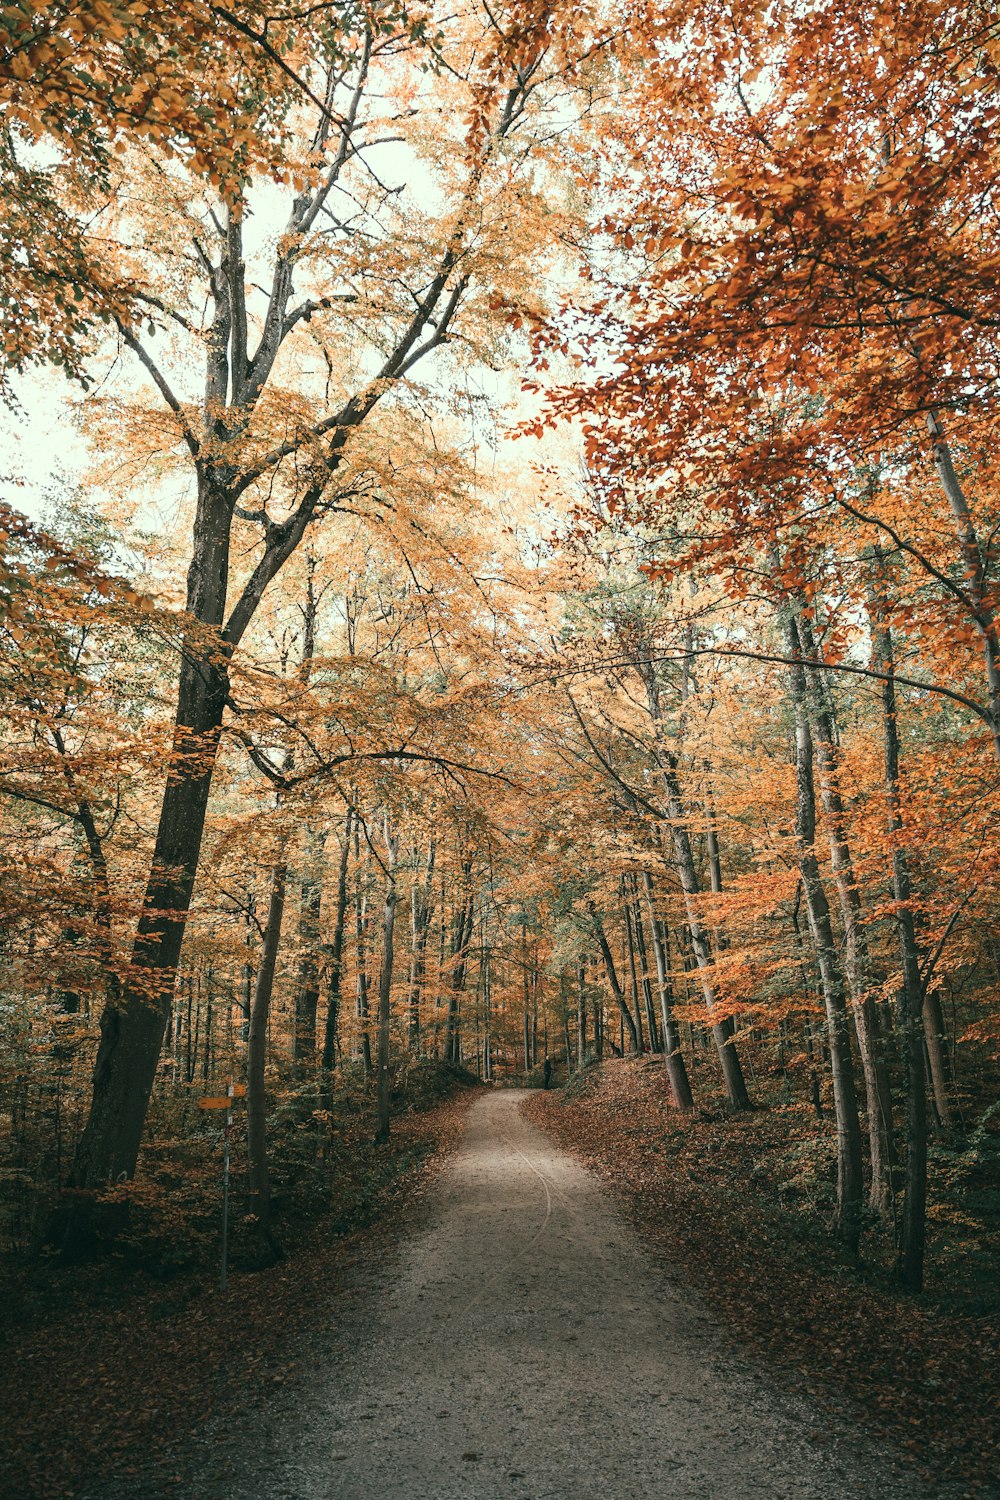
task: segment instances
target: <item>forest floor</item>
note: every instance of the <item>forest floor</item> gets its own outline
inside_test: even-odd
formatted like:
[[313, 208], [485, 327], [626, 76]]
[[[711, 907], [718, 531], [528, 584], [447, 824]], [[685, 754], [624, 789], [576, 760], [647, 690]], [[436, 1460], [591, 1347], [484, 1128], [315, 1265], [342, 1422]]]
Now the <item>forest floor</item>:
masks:
[[[213, 1422], [224, 1428], [269, 1399], [284, 1381], [307, 1377], [316, 1320], [334, 1317], [384, 1252], [384, 1243], [410, 1221], [444, 1161], [461, 1137], [464, 1117], [478, 1092], [428, 1070], [409, 1090], [409, 1109], [397, 1115], [388, 1147], [372, 1147], [372, 1113], [367, 1105], [345, 1119], [321, 1175], [334, 1181], [329, 1195], [316, 1194], [316, 1205], [287, 1201], [275, 1226], [290, 1254], [280, 1264], [254, 1273], [246, 1269], [238, 1191], [234, 1197], [235, 1263], [226, 1293], [217, 1290], [218, 1183], [209, 1237], [198, 1215], [152, 1226], [146, 1202], [135, 1241], [93, 1264], [69, 1267], [49, 1253], [28, 1264], [17, 1258], [0, 1268], [0, 1500], [39, 1500], [119, 1493], [135, 1500], [158, 1494], [184, 1495], [188, 1484], [177, 1441]], [[198, 1252], [188, 1258], [177, 1245], [188, 1229]], [[276, 1162], [278, 1182], [289, 1166], [285, 1150]]]
[[897, 1292], [886, 1270], [887, 1246], [869, 1232], [868, 1260], [857, 1267], [845, 1264], [826, 1230], [823, 1213], [829, 1194], [825, 1153], [817, 1159], [815, 1122], [778, 1107], [739, 1117], [719, 1112], [684, 1118], [670, 1107], [662, 1060], [651, 1058], [592, 1066], [568, 1087], [530, 1097], [527, 1115], [607, 1182], [652, 1253], [694, 1292], [784, 1390], [839, 1410], [906, 1455], [914, 1473], [932, 1486], [957, 1485], [959, 1493], [982, 1498], [1000, 1496], [1000, 1315], [996, 1267], [985, 1254], [992, 1227], [932, 1193], [928, 1292], [917, 1300]]
[[[347, 1282], [306, 1272], [293, 1301], [302, 1314], [276, 1337], [273, 1320], [263, 1319], [267, 1342], [244, 1380], [243, 1410], [222, 1410], [200, 1424], [169, 1425], [173, 1438], [155, 1465], [78, 1490], [78, 1500], [319, 1500], [597, 1500], [762, 1500], [958, 1500], [966, 1489], [927, 1485], [897, 1464], [890, 1447], [802, 1393], [790, 1391], [742, 1350], [675, 1270], [657, 1263], [599, 1180], [528, 1121], [523, 1091], [477, 1091], [461, 1140], [423, 1199], [420, 1212], [369, 1239]], [[233, 1345], [259, 1336], [257, 1314], [229, 1329]], [[214, 1378], [229, 1380], [228, 1364]]]
[[[224, 1295], [193, 1273], [166, 1284], [133, 1267], [38, 1268], [33, 1294], [6, 1300], [1, 1500], [496, 1500], [661, 1500], [935, 1500], [986, 1500], [991, 1389], [985, 1324], [946, 1322], [863, 1282], [793, 1232], [756, 1187], [724, 1190], [714, 1154], [741, 1126], [730, 1120], [667, 1121], [654, 1063], [609, 1064], [550, 1094], [473, 1089], [399, 1117], [376, 1184], [361, 1137], [344, 1156], [367, 1167], [370, 1191], [344, 1184], [362, 1229], [329, 1212], [299, 1229], [288, 1260], [262, 1273], [237, 1272]], [[910, 1382], [897, 1372], [904, 1356], [924, 1363]], [[841, 1393], [856, 1382], [864, 1423]]]

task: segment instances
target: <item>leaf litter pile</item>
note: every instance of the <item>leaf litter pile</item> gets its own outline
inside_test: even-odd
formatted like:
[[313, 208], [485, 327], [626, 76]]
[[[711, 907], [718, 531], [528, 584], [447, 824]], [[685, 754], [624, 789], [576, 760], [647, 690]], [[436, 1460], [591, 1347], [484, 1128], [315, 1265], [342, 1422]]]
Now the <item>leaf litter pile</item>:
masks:
[[[816, 1126], [790, 1109], [762, 1109], [743, 1117], [701, 1114], [685, 1119], [671, 1108], [662, 1060], [648, 1059], [591, 1066], [565, 1089], [533, 1095], [524, 1105], [530, 1118], [591, 1167], [613, 1188], [644, 1238], [716, 1312], [718, 1322], [764, 1358], [778, 1379], [799, 1393], [840, 1406], [902, 1451], [927, 1480], [960, 1482], [975, 1500], [1000, 1497], [1000, 1324], [994, 1266], [983, 1286], [961, 1273], [934, 1276], [934, 1263], [963, 1266], [963, 1243], [949, 1246], [944, 1229], [930, 1237], [930, 1290], [919, 1300], [897, 1292], [885, 1268], [886, 1247], [858, 1268], [845, 1263], [825, 1229], [823, 1172], [808, 1160]], [[932, 1204], [932, 1224], [948, 1221], [940, 1205]], [[821, 1181], [812, 1196], [801, 1185], [817, 1175]], [[973, 1242], [964, 1264], [976, 1264]]]
[[183, 1493], [185, 1474], [184, 1434], [200, 1431], [210, 1419], [229, 1425], [251, 1420], [276, 1388], [313, 1374], [317, 1339], [336, 1322], [338, 1302], [350, 1294], [356, 1271], [384, 1253], [386, 1229], [400, 1227], [417, 1208], [433, 1176], [458, 1139], [475, 1090], [467, 1088], [450, 1098], [397, 1118], [389, 1147], [373, 1148], [366, 1115], [345, 1129], [337, 1171], [354, 1172], [335, 1197], [352, 1205], [349, 1217], [338, 1210], [296, 1227], [296, 1240], [284, 1262], [260, 1272], [235, 1271], [224, 1294], [217, 1289], [217, 1263], [164, 1281], [133, 1269], [116, 1270], [106, 1261], [82, 1268], [41, 1263], [27, 1285], [21, 1268], [4, 1289], [0, 1495], [5, 1500], [45, 1500], [111, 1491], [135, 1478], [144, 1493]]

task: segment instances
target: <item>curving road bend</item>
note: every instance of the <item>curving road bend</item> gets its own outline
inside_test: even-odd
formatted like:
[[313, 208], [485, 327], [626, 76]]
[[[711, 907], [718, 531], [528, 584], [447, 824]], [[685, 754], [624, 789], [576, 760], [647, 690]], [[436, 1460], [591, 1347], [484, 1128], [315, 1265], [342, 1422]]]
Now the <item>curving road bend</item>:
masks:
[[917, 1500], [933, 1493], [897, 1470], [869, 1438], [820, 1410], [776, 1391], [721, 1339], [708, 1314], [677, 1289], [622, 1222], [597, 1180], [522, 1117], [518, 1091], [485, 1093], [472, 1107], [463, 1144], [435, 1185], [427, 1221], [381, 1271], [378, 1290], [362, 1294], [316, 1376], [311, 1395], [270, 1411], [268, 1441], [208, 1472], [189, 1494], [242, 1500], [544, 1500], [844, 1500]]

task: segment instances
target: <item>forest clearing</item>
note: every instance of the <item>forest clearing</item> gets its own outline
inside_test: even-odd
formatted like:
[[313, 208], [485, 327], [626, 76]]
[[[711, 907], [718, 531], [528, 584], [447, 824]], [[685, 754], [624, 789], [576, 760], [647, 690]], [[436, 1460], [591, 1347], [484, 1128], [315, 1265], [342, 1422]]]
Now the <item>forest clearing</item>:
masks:
[[0, 1275], [5, 1353], [2, 1496], [357, 1496], [998, 1497], [1000, 1476], [1000, 472], [995, 411], [1000, 369], [1000, 20], [980, 3], [750, 0], [317, 0], [304, 8], [265, 0], [8, 0], [0, 20]]

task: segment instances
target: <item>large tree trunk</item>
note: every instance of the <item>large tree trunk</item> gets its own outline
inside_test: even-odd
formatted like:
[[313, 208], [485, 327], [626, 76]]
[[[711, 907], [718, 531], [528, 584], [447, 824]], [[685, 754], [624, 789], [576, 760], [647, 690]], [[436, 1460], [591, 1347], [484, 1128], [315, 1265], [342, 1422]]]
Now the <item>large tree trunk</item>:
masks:
[[904, 1199], [897, 1272], [906, 1289], [918, 1293], [922, 1290], [926, 1224], [927, 1134], [923, 1023], [923, 991], [912, 907], [912, 888], [904, 843], [900, 788], [900, 756], [894, 676], [893, 640], [874, 586], [871, 595], [875, 657], [885, 677], [882, 688], [885, 776], [888, 833], [892, 855], [892, 883], [903, 980], [899, 1006], [899, 1026], [906, 1082], [906, 1161]]
[[231, 507], [228, 497], [203, 484], [199, 493], [193, 557], [188, 576], [187, 610], [198, 624], [189, 630], [181, 660], [171, 762], [159, 817], [151, 868], [132, 952], [128, 982], [109, 997], [102, 1014], [90, 1110], [69, 1177], [74, 1188], [96, 1188], [130, 1179], [134, 1174], [149, 1101], [171, 1005], [177, 969], [200, 853], [228, 690], [227, 657], [221, 641], [209, 651], [205, 631], [221, 625], [225, 611]]
[[[891, 1092], [884, 1056], [878, 1012], [872, 992], [871, 968], [860, 894], [846, 832], [846, 821], [840, 785], [840, 768], [832, 704], [819, 671], [810, 668], [809, 713], [819, 771], [821, 800], [828, 827], [831, 856], [844, 932], [844, 965], [852, 999], [852, 1012], [864, 1076], [869, 1137], [871, 1172], [869, 1200], [873, 1209], [883, 1214], [891, 1207], [895, 1161]], [[808, 616], [801, 612], [796, 623], [802, 656], [818, 661], [818, 653]]]
[[679, 1034], [673, 1014], [669, 967], [668, 936], [665, 924], [656, 914], [652, 880], [649, 872], [643, 872], [643, 883], [650, 920], [660, 1002], [664, 1058], [674, 1103], [679, 1109], [690, 1110], [695, 1106], [684, 1058], [680, 1048]]
[[396, 844], [386, 816], [384, 823], [384, 835], [387, 852], [387, 866], [383, 929], [382, 965], [379, 986], [377, 1060], [376, 1145], [388, 1142], [390, 1134], [390, 1055], [391, 992], [394, 955], [394, 930], [397, 899], [396, 874]]
[[285, 901], [286, 866], [282, 858], [273, 868], [267, 917], [265, 924], [260, 964], [257, 974], [252, 1005], [247, 1055], [247, 1134], [251, 1209], [263, 1257], [270, 1260], [280, 1257], [281, 1251], [272, 1233], [270, 1206], [270, 1180], [267, 1153], [266, 1129], [265, 1065], [268, 1024]]
[[[798, 861], [826, 1010], [837, 1139], [837, 1192], [836, 1231], [847, 1249], [855, 1255], [859, 1244], [863, 1192], [862, 1145], [850, 1045], [850, 1034], [844, 991], [829, 907], [815, 850], [816, 816], [813, 770], [813, 748], [805, 697], [805, 675], [797, 661], [790, 668], [791, 692], [795, 714]], [[794, 622], [790, 617], [787, 626], [788, 655], [794, 660], [800, 655]]]
[[[91, 1106], [70, 1177], [74, 1187], [95, 1188], [133, 1176], [165, 1027], [202, 844], [207, 806], [228, 693], [227, 662], [252, 620], [266, 589], [299, 546], [341, 461], [351, 433], [361, 427], [387, 391], [444, 341], [462, 306], [469, 278], [461, 271], [468, 242], [464, 228], [447, 234], [425, 295], [388, 338], [377, 381], [369, 373], [336, 415], [310, 430], [302, 423], [283, 452], [302, 455], [296, 472], [304, 482], [289, 514], [278, 523], [267, 517], [260, 534], [261, 547], [244, 588], [226, 618], [231, 528], [236, 504], [256, 478], [282, 485], [284, 472], [265, 458], [255, 466], [254, 444], [244, 445], [255, 409], [268, 390], [285, 340], [300, 321], [289, 313], [298, 255], [352, 151], [344, 148], [354, 124], [330, 131], [327, 118], [314, 137], [318, 153], [332, 152], [309, 193], [296, 193], [286, 234], [279, 236], [256, 352], [249, 351], [246, 268], [242, 242], [243, 202], [232, 202], [213, 221], [216, 234], [211, 250], [199, 249], [213, 311], [204, 344], [205, 375], [200, 419], [178, 401], [135, 330], [118, 320], [123, 339], [143, 363], [180, 426], [199, 479], [186, 605], [190, 625], [183, 644], [172, 758], [126, 986], [105, 1004], [94, 1074]], [[497, 128], [486, 133], [487, 153], [515, 126], [530, 85], [519, 75]], [[371, 48], [367, 43], [354, 88], [354, 119], [365, 88]]]

